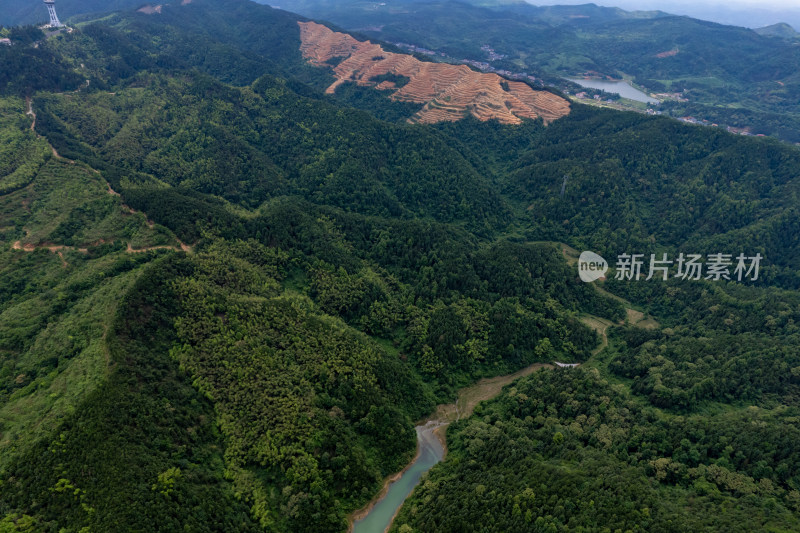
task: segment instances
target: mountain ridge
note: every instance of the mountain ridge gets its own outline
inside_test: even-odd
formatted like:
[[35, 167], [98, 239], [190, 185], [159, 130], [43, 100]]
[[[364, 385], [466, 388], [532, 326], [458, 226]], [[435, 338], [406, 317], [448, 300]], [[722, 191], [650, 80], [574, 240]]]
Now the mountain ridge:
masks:
[[786, 23], [777, 23], [772, 25], [754, 29], [755, 32], [761, 35], [765, 36], [778, 37], [784, 39], [791, 39], [795, 40], [800, 38], [800, 33], [796, 31], [793, 27]]

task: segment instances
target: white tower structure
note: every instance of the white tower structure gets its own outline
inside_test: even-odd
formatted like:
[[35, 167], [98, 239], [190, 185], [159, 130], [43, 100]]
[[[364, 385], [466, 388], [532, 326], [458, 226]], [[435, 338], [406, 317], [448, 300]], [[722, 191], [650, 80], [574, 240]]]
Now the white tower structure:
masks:
[[55, 6], [55, 0], [44, 0], [45, 5], [47, 6], [50, 18], [50, 26], [58, 28], [64, 26], [59, 20], [56, 13]]

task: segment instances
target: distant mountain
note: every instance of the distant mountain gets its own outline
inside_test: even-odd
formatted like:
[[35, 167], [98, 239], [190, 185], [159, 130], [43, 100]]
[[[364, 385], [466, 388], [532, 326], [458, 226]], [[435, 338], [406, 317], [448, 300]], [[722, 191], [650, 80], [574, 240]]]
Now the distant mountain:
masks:
[[[571, 24], [588, 24], [637, 19], [653, 19], [670, 15], [662, 11], [654, 10], [647, 11], [637, 10], [627, 11], [618, 7], [609, 7], [601, 6], [591, 3], [573, 6], [569, 5], [535, 6], [524, 2], [506, 5], [502, 5], [503, 8], [537, 18], [552, 25]], [[474, 2], [468, 2], [475, 5], [487, 5]]]
[[259, 3], [266, 4], [303, 14], [314, 13], [315, 17], [342, 18], [343, 10], [347, 10], [347, 15], [357, 17], [362, 12], [375, 16], [419, 13], [427, 7], [433, 10], [454, 4], [453, 9], [463, 16], [457, 6], [462, 5], [489, 12], [497, 12], [521, 14], [528, 20], [533, 19], [555, 26], [566, 24], [583, 24], [635, 19], [651, 19], [669, 15], [664, 12], [655, 10], [647, 11], [634, 10], [628, 11], [615, 7], [604, 7], [591, 3], [580, 5], [560, 5], [538, 6], [522, 1], [508, 0], [442, 0], [427, 2], [416, 0], [397, 0], [390, 3], [373, 3], [354, 0], [253, 0]]
[[[653, 9], [663, 9], [675, 15], [683, 15], [698, 19], [711, 21], [723, 24], [739, 26], [750, 28], [758, 28], [781, 22], [787, 23], [796, 28], [800, 28], [800, 6], [795, 1], [793, 6], [786, 5], [778, 6], [776, 2], [765, 1], [744, 3], [740, 2], [724, 2], [720, 0], [706, 0], [702, 2], [687, 0], [609, 0], [608, 3], [627, 10]], [[583, 4], [586, 0], [557, 0], [562, 4]], [[536, 4], [540, 3], [544, 0], [531, 0]]]
[[389, 42], [411, 44], [456, 58], [481, 63], [495, 69], [535, 76], [550, 84], [561, 84], [564, 76], [587, 75], [630, 79], [650, 92], [666, 94], [663, 108], [676, 117], [690, 116], [701, 117], [714, 123], [746, 128], [794, 142], [800, 142], [800, 48], [742, 27], [725, 25], [656, 11], [634, 12], [588, 4], [577, 6], [537, 6], [521, 3], [504, 4], [485, 7], [454, 1], [417, 2], [402, 0], [383, 5], [352, 0], [282, 0], [282, 7], [309, 17], [328, 20], [346, 29]]
[[753, 30], [760, 35], [770, 37], [778, 37], [784, 39], [788, 39], [792, 40], [796, 39], [800, 39], [800, 34], [792, 28], [789, 24], [783, 23], [779, 23]]
[[474, 6], [524, 12], [528, 14], [534, 13], [540, 18], [554, 24], [581, 22], [594, 22], [625, 19], [648, 18], [655, 18], [669, 14], [659, 10], [641, 10], [635, 7], [628, 10], [613, 6], [603, 6], [592, 3], [581, 3], [570, 6], [568, 2], [557, 5], [534, 5], [538, 2], [527, 2], [523, 0], [458, 0]]

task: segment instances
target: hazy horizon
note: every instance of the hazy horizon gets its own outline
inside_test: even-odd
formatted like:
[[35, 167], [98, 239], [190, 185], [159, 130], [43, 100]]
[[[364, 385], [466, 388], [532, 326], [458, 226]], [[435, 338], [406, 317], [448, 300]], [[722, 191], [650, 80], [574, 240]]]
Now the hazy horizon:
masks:
[[755, 0], [729, 0], [723, 3], [717, 0], [706, 1], [700, 0], [695, 2], [662, 0], [542, 0], [527, 0], [531, 4], [539, 6], [554, 5], [578, 5], [590, 3], [608, 7], [618, 7], [629, 11], [642, 10], [658, 10], [677, 15], [685, 15], [700, 19], [726, 24], [755, 28], [783, 22], [791, 25], [796, 31], [800, 31], [800, 0], [771, 0], [767, 2], [759, 2]]

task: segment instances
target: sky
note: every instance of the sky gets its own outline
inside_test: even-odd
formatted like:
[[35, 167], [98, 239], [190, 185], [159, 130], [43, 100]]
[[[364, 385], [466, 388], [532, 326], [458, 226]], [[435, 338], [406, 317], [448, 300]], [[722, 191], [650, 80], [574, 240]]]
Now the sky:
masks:
[[559, 4], [564, 5], [583, 4], [591, 2], [595, 4], [622, 8], [628, 10], [647, 10], [658, 9], [672, 14], [693, 16], [691, 17], [727, 24], [756, 28], [780, 22], [785, 22], [793, 26], [795, 30], [800, 31], [800, 0], [727, 0], [723, 2], [719, 0], [697, 0], [693, 1], [681, 0], [527, 0], [534, 5], [550, 5]]

